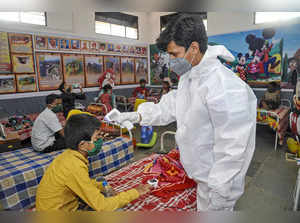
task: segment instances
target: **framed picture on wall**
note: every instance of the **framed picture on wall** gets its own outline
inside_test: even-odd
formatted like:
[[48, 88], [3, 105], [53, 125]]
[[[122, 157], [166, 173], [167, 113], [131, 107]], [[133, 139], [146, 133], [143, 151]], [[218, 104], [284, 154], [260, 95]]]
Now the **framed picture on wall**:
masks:
[[0, 75], [0, 94], [11, 93], [15, 93], [16, 91], [16, 84], [15, 75]]
[[142, 52], [141, 47], [136, 47], [135, 50], [135, 54], [140, 55], [141, 55], [141, 50]]
[[81, 51], [84, 52], [88, 52], [89, 50], [89, 41], [85, 40], [81, 40]]
[[71, 40], [71, 49], [74, 50], [80, 50], [81, 47], [80, 40]]
[[114, 44], [109, 43], [108, 42], [107, 47], [108, 52], [114, 52], [115, 51], [114, 48], [115, 48]]
[[59, 39], [54, 37], [48, 37], [48, 49], [51, 50], [59, 50]]
[[35, 36], [35, 48], [39, 50], [43, 50], [47, 49], [47, 44], [48, 40], [47, 42], [47, 37], [39, 36]]
[[134, 62], [134, 58], [132, 57], [121, 57], [121, 84], [134, 84], [135, 82], [135, 78], [134, 69], [135, 71]]
[[147, 56], [147, 47], [141, 47], [141, 55], [146, 56]]
[[84, 88], [85, 84], [84, 66], [84, 62], [83, 55], [75, 54], [63, 54], [63, 67], [64, 79], [67, 84], [81, 84]]
[[138, 82], [142, 79], [145, 79], [147, 82], [148, 84], [148, 67], [147, 58], [135, 58], [135, 69], [136, 83], [140, 83]]
[[8, 38], [8, 34], [5, 32], [0, 32], [0, 73], [11, 73], [12, 70], [11, 61], [9, 47]]
[[105, 72], [111, 70], [114, 72], [115, 76], [115, 83], [116, 85], [120, 85], [121, 84], [121, 80], [120, 63], [120, 57], [118, 56], [104, 56], [104, 70]]
[[9, 33], [9, 39], [11, 51], [13, 53], [27, 53], [32, 54], [32, 36], [29, 34], [23, 34], [13, 33]]
[[123, 45], [122, 48], [122, 54], [129, 54], [129, 46], [127, 45]]
[[67, 39], [60, 39], [60, 50], [70, 50], [71, 48], [71, 40]]
[[36, 53], [36, 59], [37, 69], [39, 84], [39, 89], [42, 90], [56, 90], [63, 81], [62, 63], [60, 54], [50, 53]]
[[87, 87], [94, 87], [99, 86], [99, 85], [98, 81], [103, 72], [103, 56], [90, 55], [86, 55], [85, 58], [85, 65], [86, 83]]
[[135, 47], [134, 46], [130, 46], [129, 51], [129, 53], [134, 55], [135, 53]]
[[37, 90], [36, 81], [36, 75], [34, 74], [18, 74], [20, 75], [16, 75], [17, 88], [17, 92], [35, 92]]
[[100, 43], [100, 52], [107, 52], [107, 44], [105, 43]]
[[95, 41], [90, 41], [89, 43], [89, 47], [91, 48], [89, 48], [91, 52], [95, 52], [99, 51], [99, 42]]
[[25, 54], [13, 54], [12, 56], [13, 72], [16, 73], [34, 73], [34, 66], [33, 59], [33, 55]]
[[115, 47], [115, 48], [114, 52], [119, 53], [121, 53], [122, 49], [122, 46], [120, 44], [116, 44]]

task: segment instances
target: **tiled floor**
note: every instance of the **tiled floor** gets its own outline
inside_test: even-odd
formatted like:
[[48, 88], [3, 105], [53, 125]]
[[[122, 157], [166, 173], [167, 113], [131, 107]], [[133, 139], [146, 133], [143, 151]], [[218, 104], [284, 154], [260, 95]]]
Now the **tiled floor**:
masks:
[[[275, 134], [268, 127], [262, 126], [257, 126], [256, 148], [255, 153], [246, 178], [246, 184], [245, 193], [237, 203], [235, 209], [238, 210], [291, 210], [293, 204], [292, 197], [297, 175], [297, 171], [298, 169], [295, 163], [285, 161], [285, 152], [286, 146], [278, 147], [277, 151], [274, 151], [274, 144]], [[135, 160], [138, 160], [153, 153], [159, 152], [160, 146], [160, 136], [163, 131], [176, 131], [176, 124], [172, 124], [165, 127], [157, 127], [153, 128], [158, 132], [158, 140], [156, 145], [150, 149], [144, 149], [140, 148], [135, 150]], [[174, 148], [175, 143], [174, 136], [169, 135], [165, 139], [165, 146], [168, 151], [172, 148]], [[139, 138], [140, 129], [138, 127], [135, 132], [135, 136]]]

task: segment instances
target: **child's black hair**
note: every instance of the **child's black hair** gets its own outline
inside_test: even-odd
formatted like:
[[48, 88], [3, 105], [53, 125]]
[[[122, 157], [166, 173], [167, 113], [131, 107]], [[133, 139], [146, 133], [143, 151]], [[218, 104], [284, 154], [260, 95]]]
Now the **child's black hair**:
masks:
[[53, 103], [56, 99], [60, 99], [60, 96], [55, 94], [51, 94], [47, 96], [46, 99], [46, 104], [49, 105]]
[[78, 145], [79, 145], [81, 141], [90, 141], [95, 131], [100, 128], [101, 123], [100, 122], [96, 117], [90, 115], [84, 114], [77, 114], [79, 115], [74, 115], [69, 118], [64, 129], [65, 140], [67, 148], [75, 150], [78, 150]]
[[275, 82], [270, 82], [268, 86], [268, 91], [270, 92], [274, 92], [278, 90], [280, 90], [280, 86]]
[[140, 79], [139, 83], [141, 84], [145, 83], [146, 84], [147, 83], [145, 79]]
[[105, 93], [109, 91], [108, 90], [112, 89], [112, 86], [110, 84], [106, 84], [103, 88], [103, 89]]

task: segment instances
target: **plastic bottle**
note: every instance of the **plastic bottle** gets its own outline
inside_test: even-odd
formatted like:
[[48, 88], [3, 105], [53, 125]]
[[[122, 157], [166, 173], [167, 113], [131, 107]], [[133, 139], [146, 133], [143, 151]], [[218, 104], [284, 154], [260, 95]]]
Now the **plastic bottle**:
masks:
[[148, 143], [147, 140], [148, 142], [147, 137], [147, 126], [142, 126], [141, 129], [141, 143], [146, 144]]
[[105, 197], [108, 197], [113, 196], [112, 188], [111, 187], [105, 179], [102, 183], [103, 189], [103, 193]]

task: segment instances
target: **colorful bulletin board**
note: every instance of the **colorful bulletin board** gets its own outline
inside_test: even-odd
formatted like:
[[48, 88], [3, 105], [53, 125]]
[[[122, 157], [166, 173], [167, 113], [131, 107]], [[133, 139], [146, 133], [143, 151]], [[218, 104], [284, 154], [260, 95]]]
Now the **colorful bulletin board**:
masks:
[[39, 84], [39, 89], [42, 90], [56, 90], [63, 81], [62, 63], [61, 59], [61, 55], [56, 53], [37, 53], [36, 56], [37, 68]]
[[57, 90], [60, 84], [64, 81], [70, 84], [78, 83], [85, 87], [99, 87], [99, 79], [112, 73], [111, 80], [115, 85], [130, 84], [135, 84], [142, 78], [147, 79], [148, 68], [147, 55], [147, 47], [138, 46], [114, 43], [109, 43], [102, 41], [68, 38], [61, 36], [53, 36], [35, 35], [23, 33], [14, 33], [0, 32], [0, 94], [6, 93], [27, 92]]

